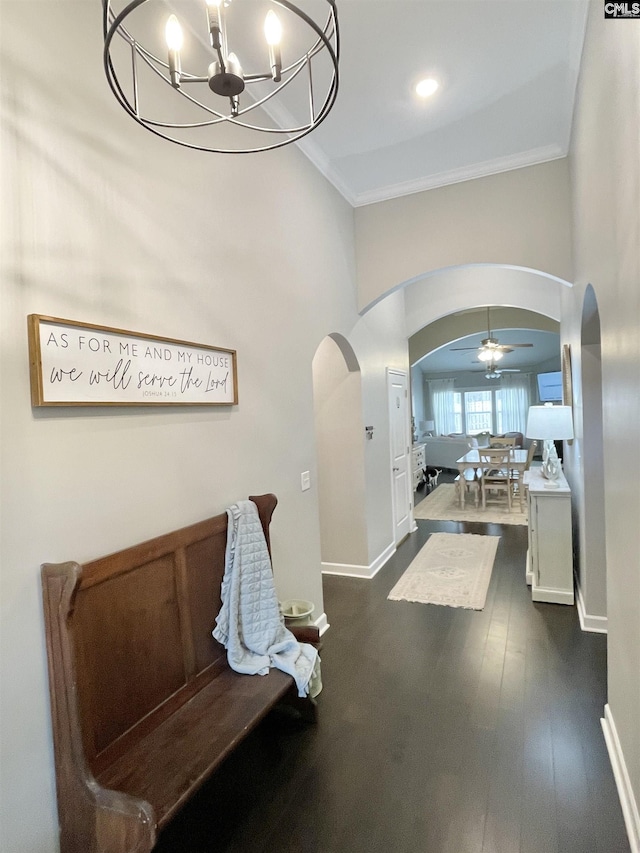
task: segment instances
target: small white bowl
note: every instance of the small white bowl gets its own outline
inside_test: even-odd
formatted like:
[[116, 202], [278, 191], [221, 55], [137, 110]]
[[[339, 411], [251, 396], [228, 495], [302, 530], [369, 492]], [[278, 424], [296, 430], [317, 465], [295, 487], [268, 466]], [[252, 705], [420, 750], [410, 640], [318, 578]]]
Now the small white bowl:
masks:
[[282, 613], [286, 621], [293, 621], [298, 622], [301, 620], [308, 620], [313, 612], [314, 608], [313, 602], [306, 600], [291, 599], [281, 603]]

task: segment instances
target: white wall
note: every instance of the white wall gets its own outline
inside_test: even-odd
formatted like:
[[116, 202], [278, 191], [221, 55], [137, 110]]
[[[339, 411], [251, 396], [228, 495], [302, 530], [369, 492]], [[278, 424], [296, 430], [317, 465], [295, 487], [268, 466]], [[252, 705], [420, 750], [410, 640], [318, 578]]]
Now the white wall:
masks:
[[[251, 493], [274, 491], [280, 500], [272, 525], [275, 576], [280, 596], [310, 598], [323, 613], [311, 364], [319, 342], [331, 331], [349, 332], [356, 324], [353, 211], [294, 147], [263, 155], [232, 158], [189, 151], [154, 137], [129, 119], [111, 96], [102, 72], [100, 3], [2, 1], [2, 269], [1, 308], [2, 451], [1, 626], [2, 630], [0, 768], [2, 774], [0, 848], [5, 853], [51, 853], [57, 848], [53, 769], [39, 580], [41, 562], [93, 558], [211, 515]], [[25, 316], [33, 312], [238, 349], [239, 405], [230, 409], [31, 409]], [[373, 423], [387, 415], [375, 399], [367, 402]], [[312, 472], [312, 490], [300, 492], [300, 472]]]
[[[505, 307], [515, 307], [539, 314], [555, 320], [560, 320], [562, 291], [571, 284], [559, 281], [539, 272], [511, 268], [499, 265], [472, 265], [468, 266], [453, 266], [444, 270], [426, 274], [404, 288], [407, 332], [417, 340], [410, 341], [410, 353], [413, 361], [417, 351], [414, 345], [419, 337], [429, 335], [428, 331], [421, 334], [423, 328], [437, 320], [444, 320], [448, 314], [490, 304]], [[502, 322], [499, 308], [492, 312], [492, 326], [497, 330]], [[456, 250], [452, 247], [452, 260]], [[509, 316], [509, 312], [505, 312], [505, 321]], [[461, 334], [472, 334], [474, 330]], [[486, 329], [486, 311], [484, 315]]]
[[387, 383], [386, 372], [388, 368], [404, 371], [409, 376], [408, 350], [405, 328], [405, 307], [403, 292], [393, 294], [358, 320], [350, 333], [349, 338], [361, 366], [363, 397], [363, 423], [374, 426], [374, 438], [365, 442], [365, 472], [368, 530], [369, 565], [375, 567], [381, 556], [389, 551], [394, 542], [394, 533], [391, 488], [391, 462]]
[[422, 370], [417, 366], [412, 366], [410, 371], [411, 381], [411, 390], [412, 412], [414, 419], [415, 431], [420, 438], [423, 431], [420, 423], [427, 419], [425, 406], [424, 381]]
[[[638, 332], [640, 301], [640, 29], [635, 21], [603, 20], [602, 3], [592, 1], [586, 36], [570, 154], [573, 202], [575, 277], [575, 289], [563, 293], [563, 330], [572, 345], [578, 433], [566, 460], [571, 485], [577, 493], [604, 489], [606, 548], [608, 639], [608, 721], [617, 735], [618, 756], [623, 767], [623, 788], [634, 851], [640, 848], [640, 725], [640, 524], [640, 494], [637, 485], [640, 480], [640, 336]], [[584, 373], [580, 360], [580, 340], [583, 302], [587, 284], [592, 283], [600, 313], [604, 456], [604, 484], [596, 482], [597, 466], [592, 471], [580, 429], [584, 416], [581, 380]]]
[[[563, 159], [375, 204], [356, 209], [356, 232], [358, 264], [358, 304], [363, 309], [395, 287], [419, 278], [430, 272], [468, 264], [501, 264], [538, 270], [567, 281], [572, 281], [570, 204], [566, 158]], [[491, 297], [494, 304], [501, 304], [503, 299]], [[479, 300], [475, 304], [486, 304], [486, 300]]]

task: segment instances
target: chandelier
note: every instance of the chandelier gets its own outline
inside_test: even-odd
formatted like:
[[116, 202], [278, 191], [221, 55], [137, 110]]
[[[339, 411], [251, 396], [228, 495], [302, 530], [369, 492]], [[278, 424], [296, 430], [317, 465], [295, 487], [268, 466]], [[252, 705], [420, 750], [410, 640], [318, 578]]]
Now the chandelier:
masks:
[[283, 0], [103, 0], [104, 67], [109, 85], [119, 103], [133, 119], [156, 135], [192, 149], [221, 153], [254, 153], [282, 147], [307, 135], [324, 120], [334, 104], [338, 90], [339, 32], [335, 0], [298, 0], [298, 4]]

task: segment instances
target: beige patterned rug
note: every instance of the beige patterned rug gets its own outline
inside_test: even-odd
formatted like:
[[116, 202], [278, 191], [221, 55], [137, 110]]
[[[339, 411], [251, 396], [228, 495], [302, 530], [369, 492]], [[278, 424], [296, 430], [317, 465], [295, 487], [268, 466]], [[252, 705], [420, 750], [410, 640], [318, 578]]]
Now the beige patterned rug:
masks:
[[415, 507], [414, 514], [415, 519], [428, 520], [460, 521], [518, 525], [527, 525], [528, 521], [526, 503], [524, 501], [524, 512], [520, 511], [519, 502], [517, 498], [512, 502], [512, 508], [510, 513], [505, 501], [504, 509], [491, 502], [484, 511], [480, 504], [479, 509], [475, 509], [473, 495], [466, 494], [464, 510], [460, 508], [454, 484], [440, 484], [432, 493], [425, 498]]
[[498, 544], [500, 537], [472, 534], [433, 533], [388, 595], [388, 599], [442, 605], [469, 609], [482, 610], [484, 606]]

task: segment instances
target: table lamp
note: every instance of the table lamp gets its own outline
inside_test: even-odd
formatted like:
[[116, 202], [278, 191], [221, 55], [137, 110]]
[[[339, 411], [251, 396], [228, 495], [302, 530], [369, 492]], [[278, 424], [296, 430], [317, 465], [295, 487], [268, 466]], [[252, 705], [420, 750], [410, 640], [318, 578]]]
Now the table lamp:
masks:
[[571, 406], [546, 404], [529, 407], [525, 437], [544, 441], [542, 473], [549, 481], [544, 488], [559, 488], [557, 482], [560, 472], [560, 464], [555, 447], [554, 440], [564, 440], [574, 438]]
[[421, 422], [422, 432], [428, 435], [432, 435], [435, 428], [435, 421], [431, 420]]

